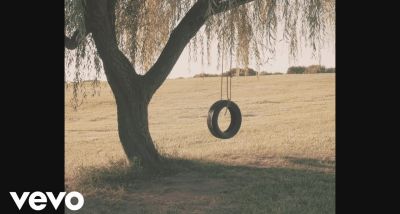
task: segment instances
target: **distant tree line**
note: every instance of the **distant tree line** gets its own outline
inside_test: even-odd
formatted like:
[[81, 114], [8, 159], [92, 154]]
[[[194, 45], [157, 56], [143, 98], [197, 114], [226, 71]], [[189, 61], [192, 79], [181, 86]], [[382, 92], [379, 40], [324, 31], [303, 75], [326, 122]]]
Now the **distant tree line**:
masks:
[[[284, 74], [279, 72], [275, 72], [273, 73], [264, 71], [260, 72], [258, 72], [255, 70], [251, 68], [246, 68], [248, 69], [242, 68], [233, 68], [228, 71], [222, 73], [222, 75], [223, 76], [257, 76], [257, 72], [259, 76], [266, 75], [275, 75]], [[205, 73], [202, 73], [194, 75], [194, 78], [205, 77], [220, 77], [221, 75], [221, 74], [213, 74]]]
[[311, 65], [307, 67], [303, 66], [293, 66], [288, 68], [287, 73], [288, 74], [306, 74], [325, 73], [335, 73], [335, 68], [326, 68], [325, 66], [317, 65]]
[[[317, 65], [311, 65], [307, 67], [305, 66], [292, 66], [288, 68], [287, 73], [288, 74], [305, 74], [326, 73], [335, 73], [335, 68], [326, 68], [325, 66]], [[269, 72], [265, 71], [259, 72], [251, 68], [233, 68], [228, 71], [223, 73], [222, 76], [257, 76], [257, 72], [259, 76], [272, 75], [280, 75], [284, 73], [278, 72]], [[201, 73], [199, 74], [194, 75], [194, 78], [213, 77], [219, 77], [222, 75], [220, 74]]]

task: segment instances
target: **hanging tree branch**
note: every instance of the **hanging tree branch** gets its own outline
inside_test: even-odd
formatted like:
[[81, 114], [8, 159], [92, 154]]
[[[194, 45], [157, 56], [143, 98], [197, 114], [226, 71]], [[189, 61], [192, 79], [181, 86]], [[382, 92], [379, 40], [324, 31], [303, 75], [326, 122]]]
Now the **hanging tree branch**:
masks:
[[210, 5], [211, 13], [208, 15], [213, 15], [230, 10], [237, 7], [250, 2], [255, 1], [253, 0], [221, 0], [219, 1], [213, 0], [210, 1]]
[[150, 94], [153, 94], [161, 85], [167, 77], [186, 46], [191, 39], [198, 31], [209, 17], [218, 13], [225, 12], [241, 5], [254, 1], [255, 0], [198, 0], [186, 14], [175, 29], [172, 32], [169, 39], [156, 62], [145, 75], [146, 84], [150, 89]]
[[65, 41], [64, 39], [65, 47], [66, 49], [72, 50], [76, 49], [79, 45], [86, 37], [90, 32], [90, 28], [88, 28], [86, 21], [85, 16], [86, 12], [86, 2], [85, 0], [81, 0], [79, 1], [75, 1], [75, 3], [80, 2], [75, 5], [75, 9], [77, 9], [77, 7], [82, 10], [80, 16], [81, 14], [80, 20], [83, 20], [83, 23], [77, 25], [81, 25], [76, 29], [71, 37], [66, 36], [65, 34]]
[[80, 42], [78, 37], [79, 33], [79, 32], [77, 29], [72, 36], [70, 37], [72, 38], [70, 38], [65, 35], [65, 42], [64, 40], [65, 46], [66, 48], [71, 50], [76, 49]]

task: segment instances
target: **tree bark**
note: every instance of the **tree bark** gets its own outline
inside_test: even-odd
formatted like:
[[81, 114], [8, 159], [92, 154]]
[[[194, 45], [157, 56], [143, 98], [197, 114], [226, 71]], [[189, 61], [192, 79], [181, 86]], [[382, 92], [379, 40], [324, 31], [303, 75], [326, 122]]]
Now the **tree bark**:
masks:
[[157, 151], [154, 145], [149, 131], [148, 124], [148, 100], [143, 100], [143, 96], [139, 93], [134, 95], [128, 100], [118, 100], [117, 102], [118, 128], [120, 140], [126, 155], [131, 163], [138, 159], [142, 163], [144, 167], [153, 167], [159, 164], [159, 156]]

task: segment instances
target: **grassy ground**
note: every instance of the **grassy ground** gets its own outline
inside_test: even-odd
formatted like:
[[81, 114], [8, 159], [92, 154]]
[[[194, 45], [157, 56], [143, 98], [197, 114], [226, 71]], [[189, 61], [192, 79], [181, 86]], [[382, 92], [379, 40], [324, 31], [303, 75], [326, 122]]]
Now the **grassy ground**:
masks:
[[243, 118], [241, 129], [235, 137], [227, 140], [216, 139], [208, 132], [206, 118], [209, 107], [220, 98], [219, 78], [168, 80], [153, 97], [149, 111], [150, 131], [158, 149], [166, 158], [166, 165], [153, 172], [144, 172], [129, 167], [125, 164], [123, 151], [118, 139], [116, 119], [116, 110], [113, 97], [108, 86], [103, 83], [100, 96], [91, 97], [75, 112], [68, 103], [72, 94], [70, 87], [66, 91], [65, 136], [65, 173], [67, 191], [80, 191], [85, 197], [85, 204], [80, 213], [335, 213], [335, 74], [312, 74], [310, 75], [285, 75], [233, 78], [232, 97], [241, 109]]

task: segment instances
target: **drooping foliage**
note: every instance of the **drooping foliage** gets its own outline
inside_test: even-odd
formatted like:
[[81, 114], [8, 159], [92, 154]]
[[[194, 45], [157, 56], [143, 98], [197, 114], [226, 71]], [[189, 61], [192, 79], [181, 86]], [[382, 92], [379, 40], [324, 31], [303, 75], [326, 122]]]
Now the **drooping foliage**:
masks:
[[[216, 42], [219, 63], [222, 57], [226, 60], [233, 60], [236, 67], [246, 67], [253, 61], [259, 66], [275, 55], [275, 43], [283, 38], [288, 44], [290, 57], [295, 58], [303, 44], [310, 47], [316, 52], [322, 48], [326, 40], [334, 36], [335, 26], [335, 0], [256, 0], [251, 2], [208, 18], [205, 24], [188, 45], [191, 60], [199, 60], [203, 63], [210, 62], [211, 51]], [[120, 48], [132, 63], [138, 73], [143, 74], [148, 71], [159, 55], [174, 28], [195, 2], [195, 0], [117, 0], [115, 12], [116, 18], [116, 34]], [[73, 86], [76, 99], [82, 80], [99, 78], [102, 72], [102, 65], [90, 36], [82, 40], [78, 48], [72, 51], [66, 50], [66, 67], [72, 66], [77, 69], [66, 69], [66, 77], [74, 80]], [[65, 0], [65, 34], [70, 37], [77, 28], [81, 37], [85, 36], [85, 27], [84, 16], [85, 0]], [[212, 4], [229, 0], [210, 0], [208, 4]], [[96, 80], [92, 85], [96, 88]], [[74, 100], [75, 106], [79, 100]]]

